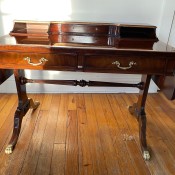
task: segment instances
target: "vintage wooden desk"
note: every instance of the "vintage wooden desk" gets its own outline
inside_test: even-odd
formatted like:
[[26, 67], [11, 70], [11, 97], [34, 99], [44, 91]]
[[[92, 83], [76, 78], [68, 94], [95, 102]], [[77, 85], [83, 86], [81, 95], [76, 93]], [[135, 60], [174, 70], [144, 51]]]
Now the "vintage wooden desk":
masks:
[[[155, 80], [161, 80], [156, 77], [161, 77], [162, 86], [166, 82], [166, 93], [170, 99], [174, 99], [174, 86], [172, 82], [175, 70], [175, 53], [171, 47], [167, 46], [158, 40], [156, 36], [156, 27], [154, 26], [145, 25], [98, 23], [72, 22], [46, 22], [24, 21], [15, 21], [13, 30], [8, 35], [0, 37], [0, 68], [2, 73], [5, 70], [13, 70], [16, 83], [18, 98], [18, 105], [14, 117], [14, 124], [12, 137], [5, 151], [7, 154], [11, 154], [17, 142], [23, 117], [30, 108], [36, 109], [40, 103], [27, 98], [25, 83], [46, 83], [77, 86], [97, 86], [130, 87], [135, 87], [140, 89], [138, 101], [129, 108], [129, 112], [137, 117], [139, 125], [139, 133], [141, 149], [145, 160], [150, 160], [150, 155], [146, 140], [146, 120], [145, 105], [150, 81], [153, 76]], [[72, 71], [106, 73], [142, 74], [141, 82], [137, 84], [118, 83], [108, 82], [88, 81], [83, 80], [79, 81], [75, 80], [37, 80], [27, 79], [24, 74], [24, 69], [39, 70]], [[171, 81], [166, 81], [166, 76], [169, 80]]]

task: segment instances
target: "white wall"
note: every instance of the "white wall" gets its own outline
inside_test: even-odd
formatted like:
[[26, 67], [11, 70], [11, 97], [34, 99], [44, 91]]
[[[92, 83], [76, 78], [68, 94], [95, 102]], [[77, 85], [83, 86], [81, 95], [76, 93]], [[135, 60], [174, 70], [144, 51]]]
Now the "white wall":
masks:
[[154, 25], [159, 26], [161, 14], [162, 14], [163, 4], [164, 0], [103, 0], [44, 0], [46, 1], [40, 0], [0, 0], [0, 20], [1, 28], [0, 35], [7, 33], [11, 30], [12, 22], [14, 19], [43, 20], [60, 20], [87, 21], [118, 22], [141, 23], [146, 23]]
[[[165, 0], [163, 14], [162, 12], [162, 17], [160, 26], [159, 35], [160, 40], [175, 47], [175, 18], [174, 14], [175, 16], [175, 0]], [[174, 17], [174, 21], [173, 22], [173, 17]], [[169, 41], [168, 39], [169, 37]]]
[[[32, 0], [28, 1], [22, 0], [0, 0], [0, 35], [8, 33], [12, 28], [13, 23], [11, 22], [15, 19], [36, 20], [61, 20], [84, 21], [111, 22], [139, 23], [145, 23], [158, 26], [158, 32], [164, 4], [164, 0], [101, 0], [51, 0], [47, 1], [39, 0]], [[76, 73], [74, 74], [66, 73], [66, 79], [73, 79], [78, 76], [78, 78], [89, 79], [93, 79], [105, 81], [113, 81], [136, 82], [140, 81], [140, 76], [134, 75], [120, 75], [94, 74], [90, 74]], [[37, 86], [29, 89], [30, 92], [76, 92], [80, 90], [82, 91], [82, 88], [78, 87], [74, 88], [70, 87], [64, 88], [61, 86], [52, 87], [48, 85], [43, 86]], [[105, 92], [136, 92], [136, 89], [120, 88], [102, 88], [98, 89], [94, 88], [85, 88], [84, 91], [89, 92], [98, 92], [96, 91]], [[15, 91], [10, 88], [14, 84], [14, 80], [11, 78], [6, 84], [0, 87], [1, 92], [6, 92]], [[43, 73], [42, 76], [47, 79], [52, 77], [53, 79], [60, 78], [60, 79], [64, 78], [65, 74], [61, 73]], [[38, 77], [41, 73], [28, 71], [27, 74], [28, 76], [32, 75], [32, 77]], [[152, 91], [155, 91], [154, 87]]]

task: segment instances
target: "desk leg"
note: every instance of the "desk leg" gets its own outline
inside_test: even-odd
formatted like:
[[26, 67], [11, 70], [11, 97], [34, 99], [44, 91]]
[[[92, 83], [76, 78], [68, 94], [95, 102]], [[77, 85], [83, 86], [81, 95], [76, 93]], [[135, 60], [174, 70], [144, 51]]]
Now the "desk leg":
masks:
[[147, 146], [146, 137], [146, 120], [145, 105], [147, 96], [150, 83], [151, 77], [151, 75], [142, 75], [142, 82], [144, 82], [144, 86], [143, 90], [140, 90], [138, 99], [137, 103], [136, 103], [129, 107], [129, 110], [132, 115], [136, 116], [137, 119], [139, 123], [139, 136], [141, 148], [143, 154], [143, 158], [146, 160], [149, 160], [150, 158], [150, 154]]
[[14, 118], [14, 122], [13, 133], [10, 141], [6, 149], [5, 148], [5, 152], [6, 154], [10, 154], [12, 153], [14, 148], [15, 148], [16, 143], [17, 143], [20, 132], [23, 116], [25, 116], [25, 115], [30, 108], [36, 109], [39, 105], [39, 102], [33, 102], [33, 100], [32, 99], [28, 99], [26, 92], [26, 86], [21, 84], [20, 80], [20, 76], [24, 76], [24, 71], [22, 70], [14, 70], [14, 74], [16, 83], [18, 98], [18, 106], [15, 113]]

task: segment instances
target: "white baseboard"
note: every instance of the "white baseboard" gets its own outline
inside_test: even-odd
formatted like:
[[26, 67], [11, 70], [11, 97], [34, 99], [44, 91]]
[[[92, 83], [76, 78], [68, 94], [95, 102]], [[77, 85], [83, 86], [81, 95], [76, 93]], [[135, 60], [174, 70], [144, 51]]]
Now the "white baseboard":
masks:
[[[141, 79], [141, 75], [117, 74], [93, 73], [73, 72], [69, 72], [47, 71], [31, 71], [27, 70], [25, 73], [27, 78], [38, 79], [58, 79], [75, 80], [79, 80], [83, 79], [89, 81], [89, 80], [94, 81], [119, 82], [126, 83], [139, 83]], [[140, 91], [136, 88], [110, 87], [93, 87], [67, 86], [59, 85], [41, 84], [37, 84], [33, 83], [35, 84], [28, 84], [26, 85], [28, 94], [29, 93], [137, 93]], [[0, 86], [0, 93], [16, 93], [16, 88], [14, 78], [13, 76]], [[158, 88], [157, 87], [153, 81], [151, 81], [149, 92], [153, 93], [157, 92]]]

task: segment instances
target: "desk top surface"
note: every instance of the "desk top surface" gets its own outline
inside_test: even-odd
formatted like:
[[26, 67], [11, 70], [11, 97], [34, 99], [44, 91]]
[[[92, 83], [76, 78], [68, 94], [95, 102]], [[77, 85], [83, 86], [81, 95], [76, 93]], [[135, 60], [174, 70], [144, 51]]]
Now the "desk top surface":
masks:
[[5, 36], [0, 37], [0, 50], [3, 50], [3, 48], [7, 48], [7, 46], [13, 48], [13, 46], [26, 47], [35, 47], [54, 48], [68, 48], [87, 49], [92, 49], [101, 50], [99, 49], [106, 50], [131, 50], [146, 51], [165, 52], [175, 52], [175, 48], [168, 45], [160, 41], [156, 42], [154, 42], [151, 48], [147, 48], [139, 46], [139, 48], [138, 48], [135, 46], [133, 41], [133, 47], [130, 45], [127, 47], [106, 46], [93, 45], [78, 43], [57, 43], [53, 44], [49, 43], [47, 39], [41, 37], [35, 38], [28, 38], [22, 39], [21, 37], [22, 43], [20, 43], [16, 40], [17, 38], [20, 39], [20, 37], [16, 37], [8, 35], [3, 35]]

